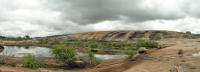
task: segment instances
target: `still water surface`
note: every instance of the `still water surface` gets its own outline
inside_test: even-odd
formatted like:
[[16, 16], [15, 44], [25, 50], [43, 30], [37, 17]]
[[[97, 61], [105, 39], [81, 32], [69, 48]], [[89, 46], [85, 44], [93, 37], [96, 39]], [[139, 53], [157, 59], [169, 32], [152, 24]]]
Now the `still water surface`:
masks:
[[[21, 46], [23, 47], [13, 46], [4, 46], [4, 49], [0, 50], [0, 52], [1, 50], [0, 55], [8, 56], [17, 57], [22, 57], [26, 55], [28, 53], [29, 53], [35, 56], [36, 57], [53, 57], [54, 55], [52, 53], [52, 49], [50, 48], [45, 47], [31, 46], [27, 47]], [[126, 55], [113, 55], [99, 54], [95, 54], [95, 56], [97, 59], [104, 60], [117, 59], [126, 57]], [[86, 55], [86, 53], [78, 53], [80, 52], [77, 53], [79, 56]]]

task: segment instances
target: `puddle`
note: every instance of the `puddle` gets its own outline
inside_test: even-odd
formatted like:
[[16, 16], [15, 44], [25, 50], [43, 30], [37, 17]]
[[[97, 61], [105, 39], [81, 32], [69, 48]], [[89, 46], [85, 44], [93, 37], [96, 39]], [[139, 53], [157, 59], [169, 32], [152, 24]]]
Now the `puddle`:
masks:
[[[43, 47], [32, 46], [26, 47], [10, 46], [4, 46], [4, 49], [0, 50], [0, 55], [10, 56], [15, 57], [22, 57], [26, 55], [28, 53], [29, 53], [35, 56], [36, 57], [53, 57], [52, 50], [51, 48]], [[117, 59], [128, 57], [125, 55], [112, 55], [108, 54], [110, 55], [104, 54], [95, 54], [95, 57], [100, 60], [104, 60]], [[78, 53], [78, 56], [88, 55], [86, 53]]]
[[96, 54], [95, 57], [100, 60], [106, 60], [119, 59], [129, 57], [126, 55], [102, 55]]
[[0, 55], [10, 56], [17, 57], [22, 57], [26, 55], [28, 53], [32, 54], [37, 57], [52, 57], [53, 56], [52, 53], [51, 49], [44, 47], [38, 47], [34, 46], [24, 47], [10, 46], [4, 46], [4, 50], [3, 48], [2, 52], [0, 52]]
[[195, 57], [200, 56], [200, 52], [198, 52], [191, 55]]
[[[110, 55], [102, 54], [95, 54], [96, 59], [99, 60], [106, 60], [119, 59], [129, 57], [126, 55], [112, 55], [108, 54]], [[85, 53], [78, 53], [78, 55], [83, 57], [87, 57], [87, 54]]]

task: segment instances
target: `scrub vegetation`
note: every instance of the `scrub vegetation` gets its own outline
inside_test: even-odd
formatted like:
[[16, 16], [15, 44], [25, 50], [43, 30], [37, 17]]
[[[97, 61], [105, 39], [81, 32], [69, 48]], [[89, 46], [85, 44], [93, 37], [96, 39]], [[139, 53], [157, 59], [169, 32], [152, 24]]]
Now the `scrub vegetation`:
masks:
[[[79, 67], [83, 68], [84, 67], [88, 67], [95, 66], [99, 63], [95, 56], [96, 53], [102, 53], [107, 54], [109, 53], [114, 54], [116, 53], [125, 54], [129, 56], [129, 58], [133, 57], [137, 52], [137, 49], [141, 47], [150, 48], [158, 48], [159, 44], [158, 42], [151, 40], [147, 40], [129, 41], [116, 41], [98, 40], [72, 40], [64, 41], [56, 39], [38, 39], [36, 44], [35, 42], [31, 45], [45, 46], [49, 46], [51, 47], [53, 51], [54, 59], [58, 62], [60, 66], [71, 67], [75, 68]], [[33, 55], [29, 54], [26, 56], [25, 56], [23, 61], [22, 64], [23, 67], [34, 68], [39, 68], [43, 66], [43, 61], [37, 60]], [[79, 56], [77, 51], [81, 50], [82, 48], [83, 50], [84, 56]], [[28, 36], [26, 36], [25, 35], [24, 40], [32, 39]], [[3, 60], [2, 63], [4, 63]]]
[[36, 59], [33, 55], [29, 54], [28, 55], [24, 57], [23, 66], [23, 67], [34, 68], [38, 68], [42, 66], [42, 65], [41, 61], [36, 60]]
[[57, 45], [53, 46], [54, 50], [53, 48], [53, 53], [55, 56], [55, 57], [58, 61], [64, 63], [62, 64], [70, 65], [71, 64], [78, 59], [77, 56], [76, 51], [75, 53], [75, 49], [71, 48], [66, 48], [66, 46], [62, 45]]
[[138, 40], [135, 44], [135, 45], [138, 49], [140, 47], [153, 48], [158, 48], [159, 44], [159, 43], [153, 40]]

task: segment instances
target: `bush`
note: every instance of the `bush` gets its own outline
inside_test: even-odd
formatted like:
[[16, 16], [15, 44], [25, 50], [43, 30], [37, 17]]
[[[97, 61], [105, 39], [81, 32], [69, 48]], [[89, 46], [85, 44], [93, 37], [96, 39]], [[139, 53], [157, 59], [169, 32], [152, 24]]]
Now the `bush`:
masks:
[[0, 55], [0, 65], [6, 64], [6, 56]]
[[92, 43], [88, 46], [91, 48], [98, 48], [98, 44], [94, 43]]
[[125, 54], [128, 55], [129, 58], [131, 58], [138, 52], [136, 50], [132, 50], [128, 49], [130, 50], [125, 50]]
[[55, 54], [56, 60], [57, 58], [59, 62], [60, 61], [64, 63], [69, 64], [77, 60], [77, 58], [76, 54], [75, 49], [71, 48], [66, 48], [66, 46], [64, 45], [56, 45], [52, 47], [54, 48], [53, 51], [54, 56]]
[[89, 51], [88, 54], [90, 60], [94, 60], [95, 58], [95, 56], [93, 52]]
[[48, 44], [48, 40], [46, 39], [38, 39], [40, 45], [41, 44]]
[[96, 60], [95, 55], [93, 52], [89, 51], [88, 53], [89, 59], [89, 64], [91, 65], [95, 65], [96, 64]]
[[136, 47], [138, 48], [142, 47], [151, 48], [157, 48], [159, 45], [159, 43], [155, 41], [151, 40], [140, 40], [136, 42]]
[[34, 56], [30, 54], [28, 54], [28, 55], [24, 57], [23, 65], [24, 67], [33, 68], [37, 68], [41, 67], [41, 63], [40, 62], [36, 60]]
[[50, 44], [53, 45], [60, 44], [61, 42], [59, 40], [55, 39], [53, 40], [52, 40]]

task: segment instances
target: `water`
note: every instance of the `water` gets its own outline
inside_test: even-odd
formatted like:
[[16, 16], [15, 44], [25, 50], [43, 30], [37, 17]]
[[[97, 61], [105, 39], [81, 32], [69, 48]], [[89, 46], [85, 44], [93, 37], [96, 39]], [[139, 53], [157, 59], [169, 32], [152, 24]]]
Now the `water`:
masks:
[[24, 47], [10, 46], [4, 46], [4, 48], [2, 52], [0, 52], [0, 55], [10, 56], [17, 57], [22, 57], [29, 53], [37, 57], [52, 57], [53, 55], [52, 54], [52, 50], [50, 48], [42, 47], [38, 47], [34, 46]]
[[[4, 46], [4, 49], [2, 50], [0, 50], [0, 55], [8, 56], [17, 57], [22, 57], [28, 54], [29, 53], [35, 56], [36, 57], [53, 57], [52, 50], [51, 48], [43, 47], [32, 46], [26, 47], [9, 46], [8, 46]], [[128, 57], [125, 55], [115, 55], [99, 54], [95, 54], [95, 57], [100, 60], [104, 60], [117, 59]], [[77, 56], [83, 56], [88, 54], [85, 53], [78, 53], [80, 52], [76, 53], [79, 55]]]
[[198, 53], [194, 53], [191, 55], [195, 57], [200, 56], [200, 52], [196, 52]]
[[[117, 55], [103, 54], [95, 54], [95, 58], [98, 60], [106, 60], [119, 59], [129, 57], [126, 55]], [[87, 58], [88, 56], [88, 54], [86, 53], [79, 53], [77, 54], [81, 57], [83, 57]]]

